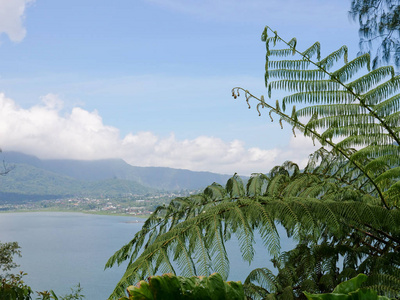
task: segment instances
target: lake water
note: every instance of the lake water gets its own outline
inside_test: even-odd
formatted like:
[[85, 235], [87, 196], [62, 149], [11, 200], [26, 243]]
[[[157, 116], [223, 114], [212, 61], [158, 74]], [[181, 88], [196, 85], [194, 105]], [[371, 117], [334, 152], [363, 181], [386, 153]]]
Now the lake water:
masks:
[[[17, 241], [22, 249], [22, 257], [15, 260], [21, 266], [13, 271], [22, 270], [29, 274], [24, 279], [27, 284], [31, 286], [34, 291], [40, 291], [53, 289], [57, 295], [63, 295], [70, 292], [70, 288], [80, 283], [83, 288], [83, 293], [87, 300], [107, 299], [124, 272], [125, 266], [104, 270], [105, 263], [112, 254], [131, 239], [137, 231], [141, 228], [143, 220], [130, 217], [108, 216], [73, 213], [39, 212], [30, 213], [0, 213], [0, 242]], [[231, 264], [231, 269], [229, 280], [244, 280], [247, 274], [256, 267], [272, 267], [269, 256], [263, 251], [261, 240], [256, 246], [256, 255], [251, 267], [242, 260], [236, 241], [231, 241], [227, 247]], [[292, 248], [292, 241], [284, 239], [281, 244], [284, 249]], [[140, 223], [135, 223], [136, 219]]]

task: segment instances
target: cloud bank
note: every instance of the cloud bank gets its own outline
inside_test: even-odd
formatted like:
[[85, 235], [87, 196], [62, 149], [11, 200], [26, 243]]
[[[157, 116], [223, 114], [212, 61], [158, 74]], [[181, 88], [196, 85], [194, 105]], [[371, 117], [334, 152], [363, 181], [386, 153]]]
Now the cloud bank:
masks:
[[130, 133], [122, 138], [117, 128], [103, 124], [101, 116], [95, 111], [90, 112], [79, 107], [75, 107], [67, 113], [63, 113], [63, 103], [56, 95], [50, 94], [44, 96], [39, 104], [26, 109], [19, 106], [11, 99], [0, 93], [0, 145], [4, 151], [18, 151], [37, 156], [43, 159], [79, 159], [84, 160], [114, 158], [122, 158], [131, 165], [140, 166], [159, 166], [231, 174], [236, 172], [242, 175], [248, 175], [254, 172], [267, 172], [274, 166], [288, 159], [294, 160], [304, 165], [308, 154], [315, 150], [312, 146], [312, 142], [304, 138], [290, 139], [286, 148], [262, 149], [255, 147], [247, 148], [243, 142], [238, 140], [225, 141], [217, 137], [209, 136], [199, 136], [193, 139], [178, 140], [173, 133], [166, 137], [161, 137], [150, 131]]
[[36, 0], [0, 0], [0, 33], [4, 33], [7, 34], [11, 41], [18, 42], [24, 38], [26, 34], [26, 30], [23, 25], [24, 16], [26, 8], [28, 4], [33, 2]]

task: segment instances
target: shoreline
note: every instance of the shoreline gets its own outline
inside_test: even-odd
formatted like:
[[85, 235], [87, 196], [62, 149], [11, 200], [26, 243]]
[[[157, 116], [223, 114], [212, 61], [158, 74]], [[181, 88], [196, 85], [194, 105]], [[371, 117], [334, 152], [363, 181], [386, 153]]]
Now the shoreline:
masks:
[[136, 215], [120, 213], [113, 213], [101, 211], [95, 212], [97, 211], [90, 211], [72, 210], [52, 209], [46, 209], [28, 210], [24, 210], [20, 209], [22, 210], [14, 210], [0, 211], [0, 214], [7, 213], [24, 213], [45, 212], [52, 212], [73, 213], [79, 213], [86, 214], [99, 215], [110, 216], [131, 217], [143, 219], [147, 219], [150, 215]]

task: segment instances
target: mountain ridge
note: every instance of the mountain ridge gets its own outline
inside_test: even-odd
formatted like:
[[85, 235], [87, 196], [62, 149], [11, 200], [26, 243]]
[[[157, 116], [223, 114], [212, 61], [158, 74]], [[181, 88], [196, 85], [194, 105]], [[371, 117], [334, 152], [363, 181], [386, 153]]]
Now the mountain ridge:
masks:
[[169, 191], [202, 189], [214, 182], [225, 184], [230, 175], [218, 174], [210, 172], [201, 172], [163, 167], [141, 167], [133, 166], [120, 159], [84, 160], [58, 159], [40, 159], [35, 156], [29, 155], [19, 152], [10, 151], [2, 153], [3, 159], [8, 166], [16, 168], [1, 178], [0, 189], [0, 196], [5, 193], [19, 193], [25, 195], [30, 194], [35, 195], [39, 194], [58, 195], [99, 194], [100, 190], [103, 194], [107, 192], [107, 188], [117, 194], [120, 187], [120, 194], [133, 193], [149, 193], [159, 190]]

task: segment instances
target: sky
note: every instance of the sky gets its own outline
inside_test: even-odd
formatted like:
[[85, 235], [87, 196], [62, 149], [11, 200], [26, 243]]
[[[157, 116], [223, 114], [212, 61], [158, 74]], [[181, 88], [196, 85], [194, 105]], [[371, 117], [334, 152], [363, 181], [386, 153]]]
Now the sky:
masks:
[[323, 56], [346, 44], [349, 48], [350, 58], [354, 58], [358, 50], [358, 26], [348, 15], [350, 0], [124, 0], [115, 1], [97, 0], [0, 0], [0, 146], [3, 151], [19, 151], [45, 159], [97, 159], [120, 158], [134, 166], [158, 166], [230, 174], [266, 173], [273, 167], [289, 159], [304, 166], [310, 153], [318, 149], [310, 140], [298, 135], [295, 139], [288, 125], [282, 130], [277, 120], [271, 122], [267, 111], [260, 118], [254, 107], [249, 111], [243, 97], [232, 99], [231, 92], [232, 87], [241, 86], [258, 96], [267, 94], [264, 83], [265, 46], [260, 37], [265, 25], [274, 28], [283, 39], [297, 38], [299, 50], [307, 48], [317, 40], [321, 43]]

